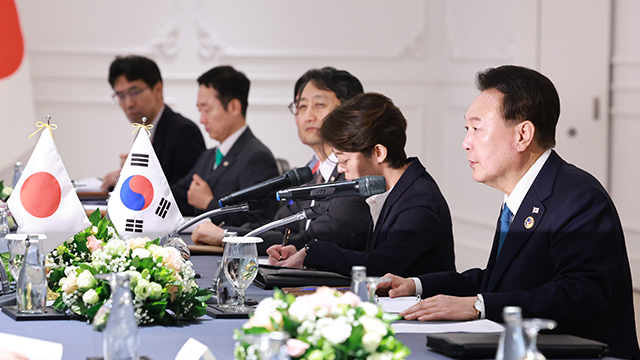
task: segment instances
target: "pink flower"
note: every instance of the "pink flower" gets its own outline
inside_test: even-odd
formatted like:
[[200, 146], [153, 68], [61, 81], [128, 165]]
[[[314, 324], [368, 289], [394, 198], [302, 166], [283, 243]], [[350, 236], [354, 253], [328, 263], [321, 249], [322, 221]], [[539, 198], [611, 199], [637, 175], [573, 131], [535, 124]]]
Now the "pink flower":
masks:
[[354, 307], [361, 303], [361, 301], [360, 297], [349, 291], [345, 293], [344, 293], [340, 299], [340, 302], [346, 304], [350, 306], [354, 306]]
[[166, 267], [176, 271], [179, 271], [181, 262], [182, 260], [181, 256], [178, 250], [172, 247], [167, 247], [169, 248], [165, 248], [166, 250], [165, 256], [163, 256], [163, 263]]
[[94, 235], [90, 235], [92, 236], [87, 237], [87, 243], [86, 245], [88, 249], [92, 252], [93, 252], [99, 249], [102, 249], [102, 242], [97, 239]]
[[77, 276], [75, 272], [72, 272], [64, 281], [61, 287], [63, 291], [67, 294], [68, 294], [72, 293], [78, 289], [77, 280]]
[[303, 355], [310, 346], [309, 344], [300, 340], [296, 339], [290, 339], [286, 341], [288, 355], [292, 357], [299, 357]]

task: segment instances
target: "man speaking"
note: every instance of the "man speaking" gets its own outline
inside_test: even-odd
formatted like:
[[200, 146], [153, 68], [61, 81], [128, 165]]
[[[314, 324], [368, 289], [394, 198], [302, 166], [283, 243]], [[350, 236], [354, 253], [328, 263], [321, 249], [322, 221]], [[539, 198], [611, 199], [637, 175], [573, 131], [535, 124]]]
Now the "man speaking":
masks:
[[400, 314], [409, 320], [468, 320], [480, 318], [502, 321], [502, 311], [505, 306], [521, 306], [525, 318], [549, 318], [558, 321], [557, 332], [571, 334], [607, 343], [612, 357], [639, 359], [640, 355], [635, 327], [630, 269], [622, 227], [615, 206], [606, 191], [593, 176], [561, 159], [552, 148], [555, 144], [555, 131], [560, 111], [559, 97], [551, 81], [536, 71], [516, 66], [503, 66], [478, 73], [477, 84], [481, 92], [471, 105], [466, 114], [467, 133], [463, 142], [474, 179], [505, 193], [488, 263], [486, 269], [471, 269], [462, 273], [446, 272], [405, 279], [387, 273], [393, 282], [379, 285], [378, 292], [389, 290], [390, 297], [419, 294], [425, 299]]

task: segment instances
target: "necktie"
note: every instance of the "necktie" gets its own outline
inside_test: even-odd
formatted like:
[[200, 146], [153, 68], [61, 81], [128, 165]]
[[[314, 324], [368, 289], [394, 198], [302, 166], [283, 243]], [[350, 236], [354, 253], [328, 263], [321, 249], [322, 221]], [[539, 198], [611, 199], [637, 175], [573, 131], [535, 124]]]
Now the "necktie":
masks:
[[505, 240], [511, 221], [512, 214], [506, 203], [505, 203], [502, 210], [500, 220], [500, 231], [498, 249], [498, 256], [500, 252]]
[[218, 149], [220, 148], [216, 148], [216, 156], [215, 160], [214, 169], [218, 167], [222, 161], [222, 160], [224, 156], [220, 150]]

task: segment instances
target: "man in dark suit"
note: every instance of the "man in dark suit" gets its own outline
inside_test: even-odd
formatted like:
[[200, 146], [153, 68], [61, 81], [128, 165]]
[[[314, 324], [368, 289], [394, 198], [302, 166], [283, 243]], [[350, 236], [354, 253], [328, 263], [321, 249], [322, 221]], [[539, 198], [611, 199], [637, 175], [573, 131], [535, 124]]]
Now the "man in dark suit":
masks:
[[[302, 143], [313, 149], [314, 155], [307, 165], [313, 170], [315, 183], [343, 181], [345, 176], [337, 171], [337, 160], [330, 147], [319, 138], [318, 131], [325, 117], [337, 106], [358, 94], [363, 93], [363, 88], [359, 80], [349, 72], [329, 67], [319, 69], [311, 69], [299, 78], [294, 87], [293, 101], [288, 107], [295, 117], [299, 137]], [[321, 202], [327, 210], [326, 214], [309, 221], [303, 220], [260, 234], [264, 241], [258, 245], [259, 253], [264, 255], [268, 246], [283, 242], [283, 234], [287, 228], [291, 229], [288, 243], [300, 249], [313, 238], [333, 242], [349, 236], [361, 223], [369, 220], [368, 208], [363, 198], [355, 197], [343, 197]], [[193, 242], [204, 244], [220, 245], [224, 236], [224, 230], [211, 223], [205, 223], [196, 228], [192, 235]], [[300, 201], [287, 204], [278, 211], [274, 220], [281, 219], [297, 213], [312, 205], [312, 201]], [[264, 223], [249, 223], [239, 227], [224, 227], [229, 231], [237, 232], [241, 236]]]
[[[183, 215], [196, 215], [219, 208], [219, 199], [233, 192], [277, 176], [278, 170], [274, 157], [267, 147], [254, 136], [246, 124], [246, 114], [250, 82], [247, 77], [230, 66], [219, 66], [208, 71], [198, 78], [199, 87], [197, 105], [201, 115], [200, 121], [212, 138], [220, 142], [219, 146], [203, 153], [189, 173], [172, 186], [172, 192]], [[240, 225], [246, 222], [261, 221], [272, 218], [279, 207], [275, 197], [265, 199], [266, 209], [255, 212], [232, 213], [214, 217], [216, 223], [223, 221], [230, 225]]]
[[391, 297], [419, 293], [426, 299], [401, 313], [407, 320], [468, 320], [482, 318], [501, 321], [504, 306], [520, 306], [526, 318], [551, 318], [558, 322], [557, 332], [571, 334], [604, 342], [610, 346], [610, 356], [624, 358], [640, 358], [635, 328], [631, 276], [622, 227], [615, 206], [606, 191], [593, 176], [561, 159], [551, 148], [555, 145], [555, 130], [560, 110], [559, 97], [551, 81], [533, 70], [514, 66], [502, 66], [478, 74], [478, 87], [482, 91], [466, 113], [467, 134], [463, 142], [473, 174], [473, 179], [500, 190], [505, 194], [490, 256], [486, 269], [471, 269], [462, 273], [448, 272], [421, 276], [415, 279], [405, 279], [388, 274], [393, 279], [391, 283], [379, 286], [379, 291], [388, 290]]
[[[155, 62], [145, 57], [132, 55], [125, 57], [118, 57], [111, 63], [109, 71], [109, 82], [115, 93], [112, 97], [121, 107], [130, 121], [134, 123], [142, 123], [142, 118], [147, 117], [147, 125], [152, 124], [151, 133], [151, 140], [155, 151], [169, 185], [176, 183], [179, 179], [186, 175], [195, 164], [199, 156], [205, 149], [205, 144], [201, 132], [195, 123], [170, 109], [163, 101], [163, 83], [159, 69]], [[101, 188], [106, 191], [114, 186], [121, 170], [117, 170], [104, 176]], [[121, 166], [128, 154], [120, 154]]]

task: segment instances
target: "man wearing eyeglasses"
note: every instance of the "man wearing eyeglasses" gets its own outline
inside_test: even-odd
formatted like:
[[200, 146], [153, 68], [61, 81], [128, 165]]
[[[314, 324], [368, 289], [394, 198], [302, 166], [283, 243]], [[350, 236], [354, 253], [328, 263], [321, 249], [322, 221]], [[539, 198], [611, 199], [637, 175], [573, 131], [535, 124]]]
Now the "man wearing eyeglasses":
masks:
[[[147, 117], [147, 124], [154, 125], [150, 130], [152, 144], [167, 180], [171, 186], [188, 173], [195, 164], [199, 156], [205, 149], [205, 144], [201, 132], [195, 123], [170, 109], [163, 101], [163, 83], [159, 69], [155, 62], [147, 58], [140, 56], [131, 55], [124, 57], [118, 56], [111, 64], [109, 71], [109, 82], [114, 91], [113, 97], [114, 102], [118, 103], [131, 123], [142, 123], [142, 118]], [[115, 185], [121, 170], [117, 170], [106, 175], [103, 180], [102, 189], [106, 191]], [[127, 154], [120, 154], [121, 166], [126, 159]]]
[[[313, 182], [320, 183], [335, 181], [344, 181], [344, 175], [337, 172], [337, 158], [333, 155], [331, 147], [320, 139], [318, 132], [325, 117], [340, 104], [363, 92], [363, 88], [359, 80], [349, 72], [329, 67], [319, 69], [311, 69], [301, 76], [295, 84], [293, 101], [288, 108], [294, 116], [301, 142], [313, 149], [314, 155], [308, 164], [315, 176]], [[328, 209], [328, 213], [312, 220], [303, 220], [288, 226], [292, 232], [287, 232], [285, 226], [260, 234], [264, 241], [258, 245], [259, 254], [265, 255], [268, 247], [275, 244], [283, 244], [283, 234], [289, 244], [301, 248], [311, 240], [316, 239], [335, 242], [350, 235], [350, 231], [357, 229], [361, 223], [369, 220], [369, 208], [362, 197], [342, 197], [323, 202]], [[192, 235], [193, 241], [198, 244], [220, 245], [224, 236], [224, 229], [210, 223], [205, 223], [196, 228]], [[312, 201], [301, 201], [285, 205], [276, 213], [275, 220], [290, 216], [312, 205]], [[224, 227], [230, 231], [243, 235], [263, 223], [252, 223], [237, 227]]]

